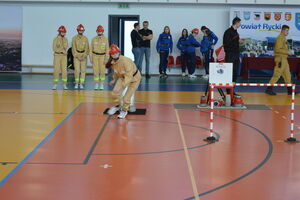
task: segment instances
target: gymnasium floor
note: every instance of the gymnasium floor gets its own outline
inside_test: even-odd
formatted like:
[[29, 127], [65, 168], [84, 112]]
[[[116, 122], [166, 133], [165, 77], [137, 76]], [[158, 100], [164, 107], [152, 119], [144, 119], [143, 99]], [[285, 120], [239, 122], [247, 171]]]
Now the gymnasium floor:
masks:
[[[279, 88], [277, 96], [271, 97], [263, 93], [264, 88], [237, 88], [238, 93], [243, 96], [245, 104], [261, 105], [247, 110], [216, 110], [215, 129], [219, 142], [209, 144], [203, 141], [209, 134], [209, 111], [191, 109], [191, 105], [197, 104], [206, 86], [205, 81], [171, 76], [166, 80], [159, 80], [156, 76], [148, 80], [143, 79], [139, 90], [136, 94], [137, 107], [147, 109], [146, 116], [130, 115], [124, 120], [119, 120], [114, 116], [102, 115], [104, 109], [111, 106], [108, 87], [103, 91], [93, 91], [92, 76], [87, 77], [86, 90], [72, 90], [72, 82], [69, 83], [70, 90], [64, 91], [60, 89], [56, 91], [50, 90], [52, 75], [0, 74], [0, 199], [16, 200], [166, 200], [200, 199], [211, 200], [300, 200], [300, 143], [292, 144], [283, 142], [289, 135], [289, 117], [291, 97], [284, 93], [284, 88]], [[300, 140], [300, 127], [299, 94], [296, 99], [295, 123], [296, 137]], [[268, 82], [267, 78], [250, 80], [250, 82]]]

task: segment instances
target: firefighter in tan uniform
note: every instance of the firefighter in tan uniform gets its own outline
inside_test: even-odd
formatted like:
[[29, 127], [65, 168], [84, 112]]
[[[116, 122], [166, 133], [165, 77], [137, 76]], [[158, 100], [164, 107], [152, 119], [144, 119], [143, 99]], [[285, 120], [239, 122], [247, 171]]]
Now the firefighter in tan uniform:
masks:
[[95, 85], [94, 89], [97, 90], [99, 89], [102, 90], [104, 89], [105, 73], [105, 69], [106, 71], [105, 65], [107, 62], [109, 58], [109, 49], [108, 42], [107, 38], [103, 35], [104, 29], [102, 26], [98, 26], [96, 32], [97, 32], [97, 36], [92, 39], [90, 55], [90, 60], [93, 65], [94, 79]]
[[75, 78], [75, 89], [78, 89], [78, 85], [82, 90], [84, 88], [83, 85], [85, 82], [85, 78], [87, 63], [87, 57], [89, 54], [89, 45], [87, 37], [83, 35], [84, 31], [85, 31], [84, 26], [81, 24], [77, 26], [78, 35], [74, 36], [72, 40], [72, 53], [74, 57]]
[[[275, 65], [273, 75], [269, 83], [271, 84], [275, 84], [279, 79], [282, 76], [286, 84], [291, 84], [291, 77], [289, 64], [287, 58], [290, 55], [292, 55], [292, 51], [291, 53], [288, 48], [288, 44], [286, 38], [289, 32], [289, 26], [283, 24], [282, 29], [280, 34], [276, 39], [274, 49], [274, 56]], [[273, 88], [274, 87], [270, 86], [266, 89], [265, 93], [271, 95], [277, 95], [275, 94], [277, 93], [273, 92]], [[291, 95], [292, 91], [291, 87], [288, 87], [288, 94]]]
[[52, 89], [55, 90], [57, 89], [57, 84], [59, 80], [59, 74], [61, 73], [62, 75], [63, 89], [67, 90], [68, 89], [66, 85], [67, 83], [67, 57], [68, 41], [66, 37], [65, 36], [66, 32], [67, 32], [65, 27], [64, 26], [60, 26], [58, 30], [59, 33], [57, 37], [55, 37], [53, 42], [54, 62], [54, 66], [53, 81], [53, 85]]
[[[129, 108], [131, 103], [131, 97], [133, 96], [139, 85], [141, 80], [141, 75], [139, 71], [134, 63], [130, 58], [120, 55], [120, 49], [115, 45], [110, 45], [110, 55], [112, 59], [111, 63], [111, 67], [114, 71], [113, 80], [109, 83], [111, 86], [115, 85], [112, 92], [112, 96], [114, 100], [114, 102], [118, 104], [108, 110], [108, 114], [111, 115], [115, 114], [116, 112], [120, 110], [118, 117], [122, 119], [126, 117]], [[127, 87], [127, 90], [124, 96], [122, 94]]]

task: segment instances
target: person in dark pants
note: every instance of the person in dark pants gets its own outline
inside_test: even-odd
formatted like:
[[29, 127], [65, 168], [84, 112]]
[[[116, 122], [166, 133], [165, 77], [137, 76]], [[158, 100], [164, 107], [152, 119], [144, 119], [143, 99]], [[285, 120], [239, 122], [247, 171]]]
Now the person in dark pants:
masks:
[[170, 52], [170, 54], [172, 53], [173, 45], [172, 37], [170, 33], [170, 28], [167, 26], [164, 27], [164, 32], [160, 34], [158, 40], [157, 39], [156, 49], [160, 56], [160, 61], [159, 68], [160, 78], [167, 77], [166, 71], [168, 62], [168, 57]]
[[210, 43], [208, 39], [207, 33], [205, 31], [204, 34], [203, 38], [201, 42], [201, 46], [200, 51], [202, 53], [204, 60], [205, 73], [206, 73], [203, 77], [204, 79], [208, 79], [209, 69], [209, 62], [211, 62], [210, 55]]
[[208, 79], [209, 69], [209, 63], [212, 62], [213, 62], [213, 57], [214, 47], [218, 41], [218, 37], [209, 29], [205, 26], [202, 26], [201, 29], [204, 35], [202, 40], [201, 43], [202, 47], [200, 50], [203, 55], [206, 74], [203, 78]]
[[196, 67], [196, 58], [195, 49], [196, 47], [200, 47], [201, 45], [195, 38], [199, 33], [199, 29], [195, 28], [195, 30], [194, 28], [189, 36], [188, 35], [187, 42], [187, 69], [188, 67], [189, 78], [196, 78], [196, 76], [194, 74]]
[[180, 50], [181, 54], [181, 58], [180, 56], [181, 60], [182, 74], [183, 77], [186, 76], [187, 60], [187, 45], [188, 31], [187, 29], [183, 29], [182, 32], [182, 34], [177, 43], [177, 48]]
[[72, 47], [70, 47], [67, 52], [67, 69], [75, 70], [74, 69], [74, 61], [73, 63], [74, 58], [72, 52]]
[[141, 57], [141, 47], [142, 37], [139, 33], [140, 28], [139, 23], [135, 23], [134, 26], [134, 28], [131, 33], [132, 51], [132, 52], [134, 56], [134, 62], [138, 69], [141, 71], [140, 59]]
[[[225, 31], [223, 37], [223, 45], [225, 53], [225, 62], [228, 63], [233, 63], [233, 82], [237, 81], [238, 74], [238, 70], [240, 63], [240, 55], [239, 44], [244, 42], [244, 40], [239, 38], [239, 35], [237, 31], [241, 24], [241, 19], [237, 17], [235, 17], [232, 22], [232, 26]], [[230, 90], [226, 88], [227, 94], [230, 94]], [[233, 94], [237, 95], [236, 93]]]
[[225, 31], [223, 37], [223, 43], [225, 54], [225, 62], [229, 63], [233, 63], [233, 82], [236, 82], [238, 74], [238, 69], [240, 62], [240, 55], [239, 44], [243, 42], [245, 40], [240, 40], [239, 35], [237, 31], [241, 24], [241, 19], [237, 17], [235, 18], [234, 18], [232, 22], [232, 26]]
[[[153, 34], [152, 30], [148, 29], [149, 23], [148, 21], [144, 21], [143, 24], [143, 29], [139, 30], [139, 32], [142, 36], [143, 40], [141, 43], [141, 50], [140, 65], [142, 69], [143, 58], [145, 54], [146, 64], [146, 78], [150, 78], [149, 70], [150, 68], [150, 42], [153, 38]], [[142, 73], [142, 70], [141, 71]]]

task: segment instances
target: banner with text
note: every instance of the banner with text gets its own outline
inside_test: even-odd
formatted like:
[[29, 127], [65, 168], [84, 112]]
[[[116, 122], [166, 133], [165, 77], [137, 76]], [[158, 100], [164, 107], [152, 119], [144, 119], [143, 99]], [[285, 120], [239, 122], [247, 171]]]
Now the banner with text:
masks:
[[296, 56], [300, 56], [300, 9], [281, 9], [239, 8], [231, 8], [230, 15], [230, 24], [233, 18], [237, 17], [241, 18], [241, 26], [238, 30], [240, 37], [246, 39], [244, 43], [240, 47], [242, 52], [244, 56], [272, 56], [273, 54], [274, 43], [277, 36], [280, 34], [281, 28], [284, 25], [288, 25], [290, 28], [289, 34], [287, 37], [290, 50], [293, 51]]

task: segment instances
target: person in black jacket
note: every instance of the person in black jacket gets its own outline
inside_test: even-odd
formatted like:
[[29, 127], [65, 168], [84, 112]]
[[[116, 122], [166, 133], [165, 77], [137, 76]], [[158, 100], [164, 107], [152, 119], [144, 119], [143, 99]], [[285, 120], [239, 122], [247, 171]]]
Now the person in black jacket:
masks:
[[[143, 24], [143, 29], [139, 30], [139, 34], [141, 34], [143, 39], [143, 40], [141, 43], [141, 50], [140, 65], [142, 69], [142, 65], [144, 56], [145, 54], [146, 65], [145, 72], [145, 76], [147, 79], [151, 78], [150, 73], [149, 75], [150, 67], [150, 58], [151, 48], [150, 50], [151, 41], [153, 38], [153, 31], [148, 28], [149, 27], [149, 23], [148, 21], [144, 21]], [[142, 70], [139, 71], [142, 72]]]
[[240, 62], [240, 55], [239, 44], [243, 42], [245, 40], [240, 40], [239, 35], [237, 31], [241, 24], [241, 19], [237, 17], [235, 18], [234, 18], [232, 22], [232, 26], [225, 31], [223, 37], [223, 43], [225, 54], [225, 62], [229, 63], [233, 63], [233, 82], [236, 82], [238, 73], [238, 69]]
[[134, 62], [138, 69], [141, 71], [141, 65], [140, 61], [141, 55], [141, 41], [143, 40], [141, 35], [139, 33], [140, 27], [139, 23], [135, 23], [134, 26], [134, 28], [131, 33], [132, 51], [132, 52], [134, 55]]

